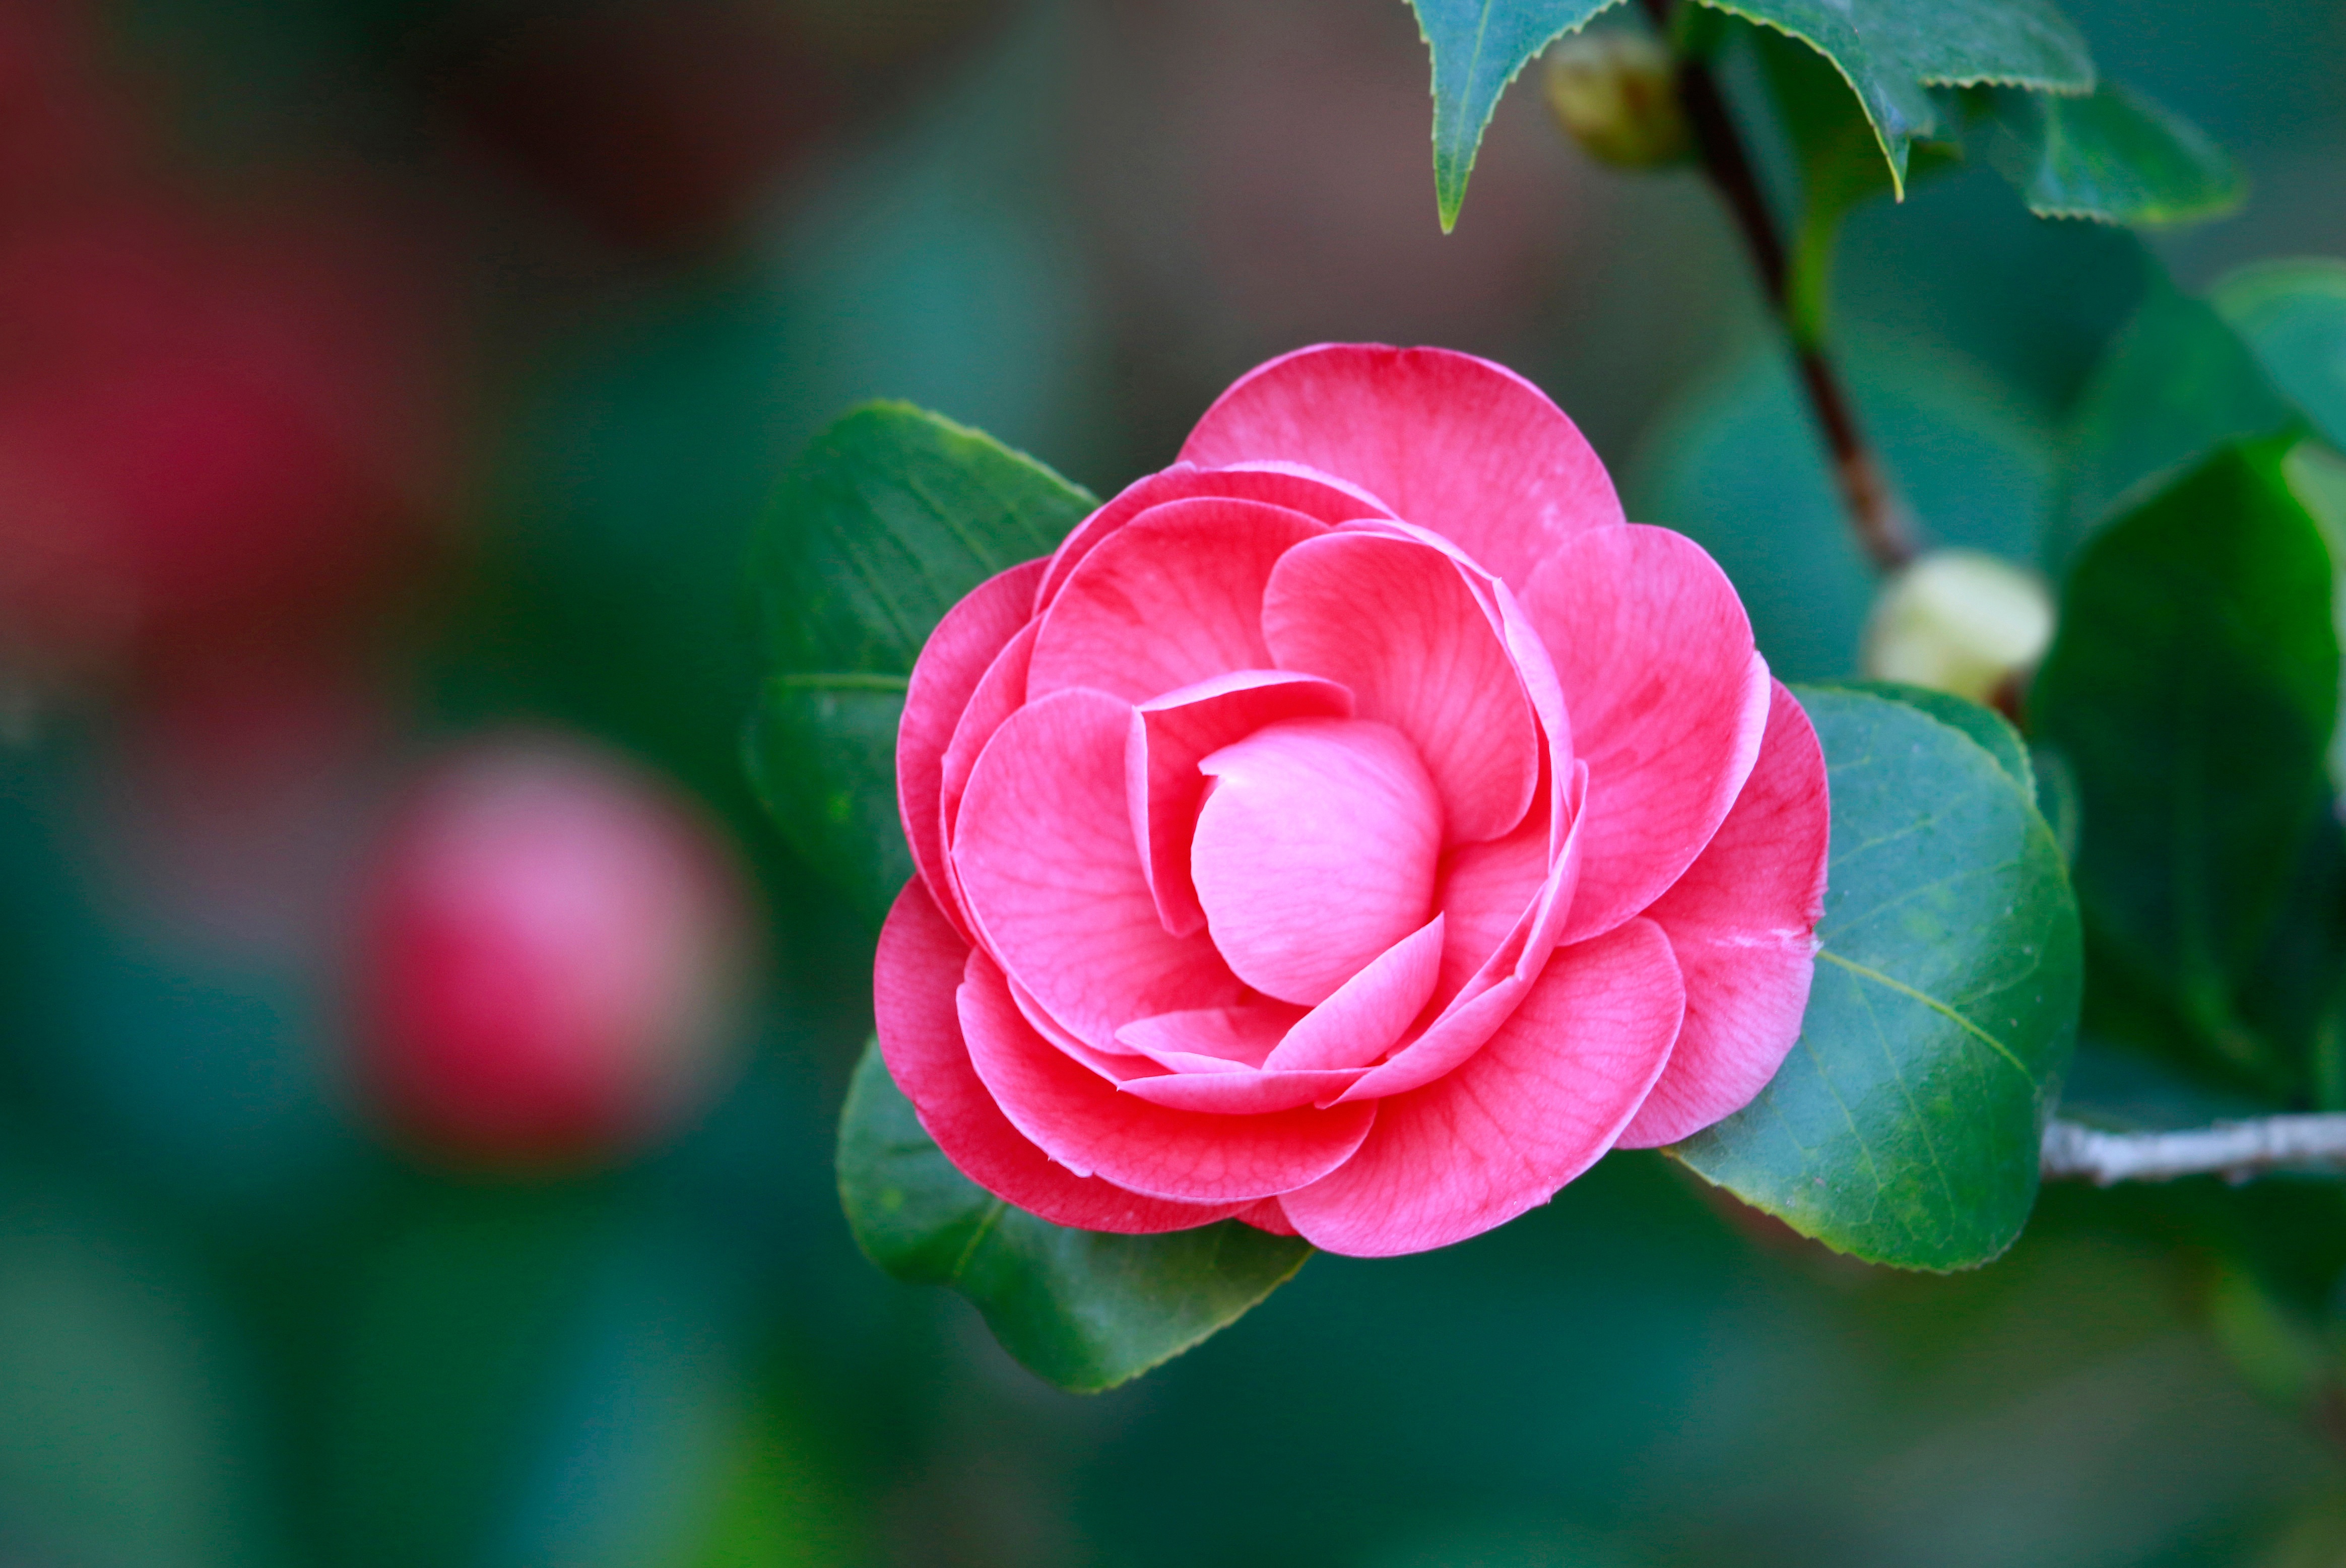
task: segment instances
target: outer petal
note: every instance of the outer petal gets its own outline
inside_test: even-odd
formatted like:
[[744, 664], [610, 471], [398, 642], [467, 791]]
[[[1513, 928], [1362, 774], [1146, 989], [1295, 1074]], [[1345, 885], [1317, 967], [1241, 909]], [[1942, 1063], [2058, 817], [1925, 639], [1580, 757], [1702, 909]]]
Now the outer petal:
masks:
[[944, 615], [923, 647], [911, 677], [899, 730], [896, 759], [900, 814], [917, 870], [943, 913], [960, 927], [954, 898], [945, 879], [944, 839], [940, 824], [944, 756], [974, 693], [1005, 647], [1029, 620], [1032, 599], [1046, 563], [1036, 560], [1012, 567], [982, 584]]
[[1201, 468], [1189, 463], [1177, 463], [1127, 487], [1073, 530], [1048, 562], [1035, 601], [1035, 614], [1048, 607], [1081, 561], [1096, 546], [1146, 510], [1173, 501], [1208, 495], [1260, 502], [1293, 510], [1327, 523], [1389, 514], [1382, 504], [1343, 481], [1289, 463], [1246, 464], [1229, 468]]
[[1008, 641], [984, 675], [961, 714], [941, 763], [940, 792], [937, 806], [944, 878], [952, 903], [941, 904], [965, 937], [974, 940], [974, 925], [951, 851], [963, 799], [976, 761], [1003, 723], [1024, 704], [1035, 626], [1031, 620]]
[[1635, 921], [1595, 941], [1558, 951], [1515, 1013], [1471, 1059], [1446, 1076], [1410, 1094], [1382, 1100], [1377, 1125], [1356, 1155], [1331, 1176], [1281, 1197], [1282, 1209], [1302, 1235], [1325, 1250], [1358, 1256], [1390, 1256], [1448, 1245], [1493, 1227], [1545, 1200], [1610, 1147], [1665, 1066], [1683, 1013], [1684, 993], [1668, 941], [1650, 921]]
[[1392, 724], [1413, 742], [1443, 798], [1446, 843], [1469, 842], [1498, 837], [1522, 820], [1540, 774], [1541, 736], [1525, 685], [1497, 628], [1459, 568], [1436, 549], [1378, 534], [1346, 531], [1300, 544], [1280, 559], [1262, 600], [1262, 633], [1279, 667], [1320, 675], [1352, 687], [1359, 717]]
[[1667, 529], [1632, 525], [1576, 537], [1535, 575], [1523, 606], [1550, 651], [1571, 718], [1576, 756], [1590, 769], [1583, 871], [1564, 941], [1584, 940], [1637, 914], [1678, 879], [1723, 821], [1756, 759], [1770, 703], [1770, 681], [1739, 599], [1719, 566], [1693, 542]]
[[1235, 1217], [1244, 1223], [1270, 1234], [1291, 1237], [1298, 1234], [1291, 1223], [1288, 1221], [1277, 1197], [1263, 1199], [1241, 1211]]
[[960, 1017], [977, 1074], [1014, 1126], [1068, 1169], [1181, 1203], [1245, 1203], [1310, 1183], [1339, 1166], [1358, 1148], [1374, 1119], [1375, 1106], [1307, 1108], [1249, 1115], [1219, 1115], [1152, 1105], [1081, 1068], [1036, 1035], [1015, 1006], [998, 971], [981, 952], [972, 953], [959, 994]]
[[1435, 529], [1517, 588], [1560, 543], [1579, 533], [1622, 523], [1623, 509], [1602, 463], [1571, 421], [1537, 388], [1502, 366], [1450, 350], [1321, 344], [1270, 361], [1238, 381], [1206, 413], [1182, 449], [1182, 460], [1208, 465], [1276, 460], [1309, 465], [1356, 484], [1388, 503], [1402, 518]]
[[875, 1021], [881, 1049], [892, 1077], [912, 1100], [923, 1126], [957, 1168], [986, 1190], [1055, 1224], [1127, 1235], [1187, 1228], [1226, 1217], [1239, 1205], [1187, 1205], [1137, 1195], [1094, 1177], [1077, 1176], [1049, 1158], [1011, 1125], [976, 1075], [962, 1036], [955, 999], [969, 952], [917, 879], [901, 893], [881, 934], [874, 963]]
[[1353, 705], [1349, 689], [1319, 677], [1273, 670], [1240, 670], [1138, 704], [1127, 748], [1127, 800], [1137, 845], [1164, 926], [1175, 935], [1187, 936], [1204, 929], [1207, 918], [1198, 901], [1189, 865], [1193, 829], [1207, 780], [1198, 765], [1204, 758], [1271, 722], [1302, 717], [1351, 718]]
[[1242, 989], [1205, 935], [1176, 939], [1162, 927], [1131, 836], [1127, 799], [1125, 750], [1133, 708], [1100, 692], [1076, 688], [1033, 701], [1005, 722], [978, 760], [963, 799], [952, 850], [955, 870], [984, 945], [1048, 1013], [1087, 1044], [1114, 1051], [1116, 1028], [1134, 1018], [1188, 1008], [1234, 1005]]
[[1274, 565], [1292, 545], [1326, 532], [1325, 525], [1300, 513], [1258, 502], [1202, 498], [1168, 503], [1141, 514], [1088, 555], [1040, 619], [1029, 679], [1029, 698], [1075, 686], [1104, 690], [1137, 702], [1234, 670], [1273, 667], [1262, 633], [1262, 594]]
[[1813, 728], [1791, 694], [1777, 682], [1760, 758], [1731, 813], [1688, 873], [1647, 911], [1669, 937], [1687, 983], [1687, 1019], [1668, 1067], [1621, 1140], [1624, 1146], [1650, 1146], [1677, 1141], [1743, 1107], [1773, 1075], [1798, 1039], [1810, 984], [1827, 871], [1830, 819], [1826, 769]]

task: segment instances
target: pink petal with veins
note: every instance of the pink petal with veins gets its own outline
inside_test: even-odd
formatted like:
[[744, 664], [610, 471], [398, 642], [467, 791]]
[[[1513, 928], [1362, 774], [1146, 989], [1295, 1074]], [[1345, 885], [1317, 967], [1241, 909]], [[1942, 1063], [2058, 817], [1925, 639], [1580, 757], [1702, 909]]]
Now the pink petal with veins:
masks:
[[967, 901], [951, 850], [969, 777], [984, 748], [1004, 722], [1025, 703], [1028, 665], [1035, 634], [1034, 623], [1028, 622], [1006, 644], [985, 672], [962, 712], [941, 761], [937, 809], [944, 878], [952, 903], [947, 911], [966, 938], [975, 939]]
[[1698, 545], [1667, 529], [1632, 525], [1574, 538], [1539, 570], [1524, 596], [1524, 606], [1550, 651], [1571, 717], [1576, 754], [1589, 769], [1586, 861], [1566, 941], [1579, 941], [1637, 915], [1678, 879], [1723, 821], [1757, 756], [1770, 699], [1767, 667], [1754, 648], [1749, 623], [1730, 583]]
[[1311, 717], [1350, 718], [1353, 703], [1347, 688], [1318, 677], [1272, 670], [1239, 670], [1163, 695], [1137, 706], [1127, 754], [1127, 804], [1140, 856], [1163, 925], [1174, 935], [1188, 936], [1204, 928], [1206, 919], [1192, 883], [1189, 864], [1192, 832], [1207, 780], [1198, 766], [1207, 755], [1281, 718]]
[[1247, 1115], [1212, 1115], [1151, 1104], [1086, 1072], [1037, 1037], [1012, 1003], [999, 972], [983, 952], [972, 952], [958, 997], [960, 1020], [976, 1073], [1014, 1127], [1066, 1168], [1137, 1192], [1185, 1203], [1239, 1203], [1291, 1190], [1335, 1169], [1358, 1148], [1374, 1120], [1376, 1107], [1302, 1108]]
[[1268, 1068], [1292, 1070], [1365, 1068], [1393, 1046], [1433, 996], [1445, 941], [1445, 918], [1438, 912], [1426, 925], [1388, 948], [1291, 1026], [1263, 1064]]
[[1208, 756], [1199, 766], [1214, 781], [1198, 813], [1192, 849], [1192, 876], [1213, 942], [1239, 978], [1273, 997], [1307, 1005], [1318, 1003], [1430, 916], [1442, 816], [1433, 784], [1406, 738], [1390, 726], [1355, 719], [1291, 719], [1274, 724]]
[[1541, 767], [1541, 734], [1517, 668], [1466, 578], [1442, 553], [1407, 540], [1349, 530], [1299, 545], [1279, 560], [1262, 600], [1262, 631], [1278, 667], [1322, 676], [1352, 687], [1358, 717], [1391, 724], [1412, 740], [1441, 794], [1446, 844], [1498, 838], [1521, 820], [1530, 802]]
[[963, 799], [951, 853], [982, 942], [1048, 1013], [1085, 1044], [1113, 1052], [1117, 1027], [1135, 1018], [1183, 1008], [1235, 1004], [1242, 988], [1204, 934], [1177, 939], [1164, 931], [1133, 842], [1126, 801], [1125, 753], [1133, 708], [1104, 693], [1076, 688], [1046, 696], [1018, 710], [1003, 724], [976, 763]]
[[1262, 589], [1279, 558], [1294, 545], [1324, 533], [1327, 526], [1300, 513], [1256, 502], [1203, 498], [1168, 503], [1142, 514], [1090, 553], [1040, 619], [1029, 678], [1029, 698], [1073, 687], [1091, 687], [1137, 702], [1235, 670], [1273, 667], [1262, 634]]
[[956, 998], [970, 952], [917, 878], [900, 895], [881, 933], [874, 963], [875, 1021], [882, 1054], [892, 1078], [912, 1101], [922, 1125], [956, 1168], [988, 1191], [1055, 1224], [1123, 1234], [1144, 1234], [1188, 1228], [1228, 1217], [1243, 1205], [1192, 1205], [1141, 1196], [1093, 1177], [1076, 1176], [1016, 1131], [978, 1077], [962, 1036]]
[[1006, 645], [1027, 622], [1032, 597], [1044, 566], [1040, 561], [1023, 564], [985, 581], [945, 614], [924, 645], [910, 678], [896, 743], [899, 811], [917, 870], [943, 914], [967, 938], [946, 876], [944, 841], [940, 826], [944, 756], [975, 690]]
[[1180, 462], [1133, 483], [1076, 526], [1048, 560], [1033, 605], [1036, 616], [1048, 608], [1078, 565], [1102, 542], [1146, 510], [1169, 502], [1208, 496], [1260, 502], [1299, 512], [1326, 523], [1389, 514], [1387, 508], [1354, 485], [1296, 464], [1275, 462], [1211, 469]]
[[1379, 1121], [1355, 1156], [1321, 1181], [1281, 1196], [1282, 1210], [1304, 1237], [1326, 1250], [1358, 1256], [1391, 1256], [1447, 1245], [1477, 1235], [1546, 1200], [1610, 1148], [1665, 1067], [1684, 1012], [1684, 993], [1669, 943], [1655, 923], [1634, 921], [1594, 941], [1557, 950], [1524, 1001], [1484, 1045], [1457, 1069], [1415, 1091], [1379, 1101]]
[[1604, 466], [1573, 423], [1533, 383], [1498, 365], [1454, 351], [1331, 343], [1303, 349], [1267, 362], [1236, 382], [1209, 409], [1181, 450], [1182, 460], [1209, 466], [1271, 460], [1307, 465], [1351, 482], [1386, 502], [1396, 514], [1454, 539], [1465, 552], [1519, 589], [1565, 539], [1624, 522], [1620, 503]]
[[1731, 812], [1699, 858], [1647, 913], [1668, 933], [1686, 980], [1687, 1020], [1670, 1065], [1620, 1142], [1627, 1147], [1673, 1143], [1742, 1108], [1768, 1084], [1799, 1038], [1812, 974], [1827, 870], [1830, 817], [1825, 764], [1813, 728], [1798, 703], [1781, 684], [1774, 682], [1768, 727], [1758, 760]]

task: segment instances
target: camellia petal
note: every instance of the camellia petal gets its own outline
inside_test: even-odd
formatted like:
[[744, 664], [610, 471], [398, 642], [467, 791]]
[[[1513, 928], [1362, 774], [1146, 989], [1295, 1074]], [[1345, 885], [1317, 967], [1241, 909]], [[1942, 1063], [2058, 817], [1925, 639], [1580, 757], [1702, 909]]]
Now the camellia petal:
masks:
[[1442, 796], [1446, 843], [1472, 842], [1501, 836], [1523, 819], [1539, 776], [1542, 740], [1520, 674], [1465, 578], [1443, 555], [1410, 540], [1345, 531], [1298, 545], [1279, 561], [1261, 602], [1263, 634], [1279, 666], [1341, 681], [1353, 691], [1357, 716], [1391, 724], [1412, 740]]
[[1013, 1127], [975, 1073], [962, 1036], [956, 998], [970, 952], [916, 878], [900, 895], [882, 932], [874, 961], [875, 1028], [890, 1074], [913, 1103], [923, 1128], [959, 1170], [994, 1194], [1055, 1224], [1122, 1234], [1144, 1234], [1188, 1228], [1228, 1217], [1241, 1205], [1190, 1205], [1140, 1196], [1094, 1177], [1078, 1176], [1053, 1161]]
[[987, 669], [964, 708], [941, 761], [936, 812], [944, 851], [942, 864], [952, 905], [947, 912], [965, 936], [974, 941], [974, 929], [951, 849], [968, 779], [984, 749], [1005, 721], [1025, 701], [1027, 673], [1035, 628], [1031, 621], [1008, 641]]
[[1282, 1211], [1306, 1238], [1326, 1250], [1358, 1256], [1390, 1256], [1443, 1246], [1474, 1236], [1545, 1201], [1610, 1148], [1665, 1067], [1684, 1012], [1684, 993], [1668, 942], [1656, 924], [1640, 919], [1588, 942], [1557, 950], [1515, 1013], [1478, 1052], [1451, 1074], [1413, 1092], [1381, 1100], [1377, 1124], [1355, 1156], [1319, 1182], [1281, 1196]]
[[1299, 1109], [1247, 1115], [1213, 1115], [1153, 1105], [1086, 1071], [1036, 1036], [1013, 1003], [998, 971], [983, 952], [973, 952], [958, 996], [961, 1024], [978, 1076], [1015, 1127], [1066, 1167], [1130, 1190], [1184, 1203], [1214, 1204], [1250, 1201], [1304, 1186], [1339, 1166], [1358, 1148], [1375, 1119], [1374, 1105]]
[[1243, 1004], [1236, 1007], [1185, 1010], [1136, 1020], [1118, 1029], [1118, 1042], [1167, 1065], [1190, 1071], [1219, 1072], [1260, 1068], [1303, 1010], [1276, 1002]]
[[1287, 1217], [1277, 1197], [1263, 1199], [1241, 1210], [1235, 1217], [1246, 1224], [1270, 1234], [1291, 1237], [1299, 1234]]
[[1367, 1067], [1397, 1043], [1433, 993], [1445, 940], [1444, 917], [1438, 913], [1428, 923], [1386, 950], [1292, 1025], [1262, 1064], [1274, 1070], [1355, 1069]]
[[1209, 468], [1179, 462], [1131, 484], [1078, 524], [1049, 559], [1036, 592], [1034, 613], [1040, 615], [1056, 598], [1076, 567], [1092, 550], [1146, 510], [1171, 502], [1204, 496], [1267, 503], [1331, 524], [1388, 514], [1383, 504], [1346, 482], [1292, 464], [1274, 463]]
[[1772, 1077], [1798, 1039], [1812, 977], [1830, 847], [1826, 768], [1814, 729], [1791, 693], [1776, 682], [1761, 753], [1734, 808], [1702, 855], [1647, 913], [1669, 937], [1687, 984], [1687, 1018], [1670, 1065], [1620, 1141], [1627, 1147], [1673, 1143], [1743, 1107]]
[[1029, 562], [995, 575], [947, 612], [924, 645], [910, 678], [896, 742], [899, 811], [916, 868], [945, 917], [960, 927], [955, 898], [946, 880], [941, 815], [944, 756], [979, 685], [1004, 648], [1024, 628], [1044, 563]]
[[1309, 465], [1353, 483], [1386, 502], [1399, 516], [1443, 535], [1518, 589], [1565, 539], [1625, 521], [1618, 496], [1601, 462], [1570, 419], [1531, 382], [1489, 361], [1452, 351], [1338, 344], [1302, 349], [1270, 361], [1240, 379], [1210, 407], [1182, 448], [1181, 459], [1206, 466], [1272, 460]]
[[1040, 620], [1029, 677], [1030, 699], [1075, 686], [1104, 690], [1137, 702], [1232, 671], [1273, 667], [1262, 633], [1264, 585], [1281, 555], [1298, 543], [1325, 532], [1325, 526], [1302, 514], [1257, 502], [1201, 498], [1164, 504], [1137, 517], [1088, 555]]
[[1272, 670], [1239, 670], [1138, 704], [1127, 746], [1127, 803], [1141, 861], [1164, 926], [1175, 935], [1187, 936], [1205, 928], [1205, 916], [1192, 883], [1189, 860], [1196, 814], [1208, 780], [1198, 766], [1206, 756], [1279, 719], [1307, 717], [1350, 718], [1353, 709], [1350, 690], [1321, 677]]
[[1308, 1070], [1243, 1069], [1230, 1073], [1177, 1073], [1127, 1081], [1120, 1088], [1134, 1097], [1165, 1107], [1229, 1115], [1255, 1115], [1333, 1103], [1358, 1075], [1358, 1070]]
[[1727, 577], [1697, 544], [1667, 529], [1631, 525], [1576, 537], [1542, 567], [1523, 596], [1524, 606], [1550, 651], [1573, 724], [1575, 755], [1589, 768], [1584, 866], [1565, 941], [1579, 941], [1637, 915], [1678, 879], [1723, 821], [1757, 757], [1770, 700], [1767, 667], [1755, 650], [1748, 617]]
[[1236, 1004], [1242, 997], [1239, 984], [1205, 935], [1174, 938], [1162, 925], [1133, 843], [1127, 804], [1125, 753], [1133, 708], [1107, 694], [1077, 688], [1053, 694], [1022, 708], [1004, 723], [979, 759], [964, 795], [951, 853], [983, 943], [1050, 1014], [1091, 1046], [1112, 1050], [1116, 1028], [1134, 1018], [1187, 1008]]
[[1425, 921], [1431, 912], [1442, 813], [1433, 783], [1407, 739], [1389, 726], [1356, 719], [1291, 719], [1273, 724], [1207, 757], [1199, 766], [1214, 780], [1198, 817], [1192, 849], [1193, 879], [1213, 942], [1233, 971], [1249, 984], [1280, 1000], [1310, 1005], [1327, 999], [1372, 959]]

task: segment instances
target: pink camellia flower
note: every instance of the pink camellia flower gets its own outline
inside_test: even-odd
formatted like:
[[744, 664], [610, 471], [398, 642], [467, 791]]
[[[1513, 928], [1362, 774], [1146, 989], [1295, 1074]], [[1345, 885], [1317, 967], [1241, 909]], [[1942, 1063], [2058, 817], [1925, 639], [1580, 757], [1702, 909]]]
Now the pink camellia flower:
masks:
[[1392, 1256], [1461, 1241], [1543, 1202], [1610, 1148], [1675, 1142], [1749, 1103], [1797, 1039], [1811, 977], [1829, 839], [1826, 774], [1812, 727], [1762, 661], [1734, 588], [1701, 548], [1673, 531], [1628, 524], [1602, 464], [1569, 420], [1528, 382], [1455, 351], [1341, 345], [1302, 350], [1252, 371], [1211, 406], [1171, 467], [1136, 483], [1081, 524], [1055, 554], [986, 581], [941, 621], [913, 671], [899, 738], [899, 801], [918, 870], [884, 925], [875, 967], [876, 1028], [887, 1067], [946, 1156], [998, 1196], [1060, 1225], [1134, 1234], [1236, 1218], [1344, 1254]]

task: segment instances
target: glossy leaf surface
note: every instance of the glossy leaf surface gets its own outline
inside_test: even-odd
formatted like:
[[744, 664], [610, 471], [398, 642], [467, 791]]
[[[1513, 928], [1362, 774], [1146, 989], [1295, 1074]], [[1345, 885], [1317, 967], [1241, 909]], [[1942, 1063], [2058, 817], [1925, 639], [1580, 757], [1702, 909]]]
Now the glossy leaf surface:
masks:
[[1824, 746], [1832, 797], [1832, 849], [1820, 956], [1800, 1040], [1773, 1081], [1749, 1107], [1672, 1149], [1695, 1172], [1825, 1244], [1869, 1261], [1931, 1270], [1973, 1267], [2002, 1253], [2024, 1224], [2036, 1192], [2038, 1145], [2073, 1044], [2082, 972], [2077, 917], [2057, 848], [2028, 794], [2004, 763], [1964, 732], [1904, 702], [1861, 689], [1806, 688], [1799, 693]]
[[1531, 60], [1557, 37], [1582, 25], [1617, 0], [1413, 0], [1422, 36], [1431, 52], [1434, 106], [1433, 148], [1438, 209], [1445, 232], [1455, 224], [1482, 136], [1504, 89]]
[[2339, 643], [2332, 621], [2332, 562], [2316, 524], [2284, 481], [2284, 441], [2227, 446], [2096, 535], [2080, 555], [2065, 591], [2060, 631], [2031, 697], [2033, 728], [2069, 761], [2081, 795], [2077, 887], [2112, 994], [2130, 997], [2127, 1033], [2152, 1029], [2161, 1010], [2194, 1051], [2257, 1084], [2285, 1083], [2288, 1070], [2244, 1013], [2244, 990], [2273, 935], [2326, 798], [2323, 760], [2338, 703]]
[[2323, 257], [2253, 263], [2229, 273], [2211, 289], [2208, 302], [2250, 349], [2270, 380], [2331, 445], [2346, 452], [2346, 262]]
[[1108, 1235], [1055, 1226], [998, 1199], [961, 1176], [923, 1130], [911, 1103], [891, 1080], [875, 1044], [859, 1064], [842, 1117], [838, 1159], [842, 1202], [859, 1243], [875, 1263], [903, 1280], [951, 1287], [974, 1303], [1005, 1349], [1036, 1374], [1066, 1389], [1086, 1392], [1112, 1388], [1178, 1354], [1234, 1321], [1296, 1272], [1312, 1250], [1300, 1238], [1275, 1237], [1233, 1221], [1155, 1236]]
[[[2049, 0], [1702, 0], [1708, 5], [1800, 41], [1823, 56], [1855, 96], [1893, 189], [1902, 193], [1912, 142], [1942, 133], [1943, 116], [1930, 89], [1990, 84], [2059, 93], [2086, 93], [2095, 86], [2094, 67], [2082, 38]], [[1437, 201], [1444, 230], [1455, 222], [1480, 138], [1504, 90], [1527, 63], [1555, 38], [1585, 24], [1615, 0], [1412, 0], [1433, 59]]]
[[2184, 294], [2157, 279], [2132, 320], [2120, 331], [2086, 386], [2073, 417], [2066, 502], [2047, 541], [2046, 564], [2056, 570], [2063, 567], [2095, 526], [2132, 494], [2163, 484], [2230, 439], [2269, 434], [2289, 426], [2297, 415], [2249, 345], [2207, 301]]
[[2034, 798], [2039, 785], [2025, 743], [2010, 723], [1998, 713], [1963, 697], [1930, 688], [1892, 681], [1831, 682], [1832, 688], [1867, 693], [1906, 704], [1964, 733], [1991, 755], [2006, 773]]
[[844, 890], [875, 924], [911, 870], [894, 806], [893, 747], [905, 682], [929, 633], [945, 612], [989, 575], [1046, 553], [1096, 504], [1087, 493], [986, 436], [903, 403], [873, 403], [851, 412], [818, 435], [780, 484], [752, 566], [764, 609], [769, 669], [745, 739], [750, 770], [763, 799], [793, 848]]
[[2082, 38], [2053, 5], [2036, 0], [1707, 0], [1708, 4], [1805, 42], [1831, 63], [1861, 103], [1887, 164], [1893, 189], [1902, 196], [1912, 143], [1953, 130], [1931, 88], [1994, 85], [2073, 95], [2092, 90], [2096, 72]]
[[2030, 210], [2042, 217], [2085, 219], [2143, 228], [2198, 221], [2237, 208], [2246, 190], [2238, 165], [2198, 127], [2133, 89], [2107, 84], [2088, 97], [2065, 97], [2029, 92], [1999, 92], [1995, 98], [1997, 118], [2017, 143], [2018, 157], [2012, 171]]

